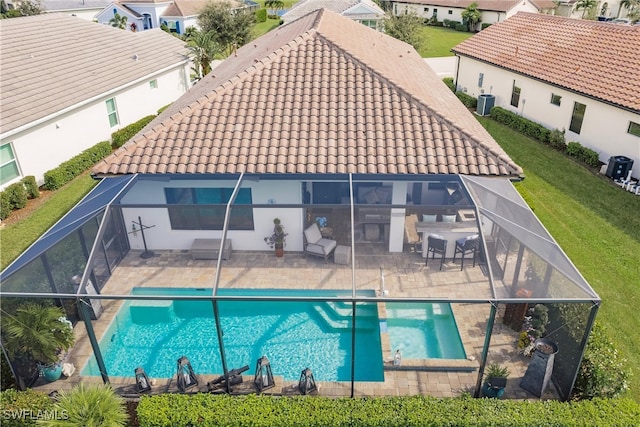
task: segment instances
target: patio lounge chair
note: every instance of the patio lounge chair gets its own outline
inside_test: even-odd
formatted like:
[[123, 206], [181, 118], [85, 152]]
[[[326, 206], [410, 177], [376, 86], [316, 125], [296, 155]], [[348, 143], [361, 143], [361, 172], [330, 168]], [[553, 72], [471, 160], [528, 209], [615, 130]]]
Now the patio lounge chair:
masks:
[[331, 239], [323, 238], [317, 223], [314, 223], [304, 230], [305, 244], [305, 255], [308, 254], [324, 257], [326, 263], [329, 257], [337, 246], [337, 242]]

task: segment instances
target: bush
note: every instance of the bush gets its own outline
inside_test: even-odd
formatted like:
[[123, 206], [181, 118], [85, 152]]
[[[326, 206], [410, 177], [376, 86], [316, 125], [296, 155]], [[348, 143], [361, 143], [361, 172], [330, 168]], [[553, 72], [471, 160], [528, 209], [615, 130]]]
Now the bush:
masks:
[[27, 176], [22, 179], [22, 182], [27, 192], [28, 198], [30, 199], [34, 199], [39, 197], [40, 195], [39, 189], [34, 176]]
[[134, 136], [150, 122], [157, 116], [155, 115], [149, 115], [117, 131], [113, 132], [111, 136], [112, 140], [111, 145], [113, 149], [117, 149], [123, 145]]
[[577, 399], [612, 398], [622, 395], [628, 388], [628, 382], [631, 374], [626, 360], [619, 355], [617, 350], [606, 335], [606, 331], [596, 323], [590, 335], [579, 370], [572, 396]]
[[461, 91], [457, 91], [455, 94], [467, 108], [477, 108], [477, 98], [475, 98]]
[[493, 24], [487, 23], [482, 23], [481, 26], [481, 30], [483, 30], [487, 28]]
[[199, 393], [191, 395], [169, 394], [141, 397], [137, 410], [140, 427], [153, 426], [235, 425], [286, 426], [302, 425], [315, 426], [415, 426], [438, 425], [473, 426], [482, 425], [566, 425], [569, 419], [572, 425], [609, 426], [614, 418], [616, 425], [634, 425], [640, 413], [640, 406], [631, 399], [596, 400], [576, 402], [541, 401], [537, 402], [489, 399], [475, 399], [468, 397], [442, 399], [420, 396], [364, 398], [333, 398], [316, 396], [276, 397], [261, 395], [234, 396]]
[[267, 19], [267, 10], [265, 9], [260, 9], [255, 12], [256, 18], [256, 23], [261, 23], [266, 21]]
[[0, 191], [0, 220], [4, 220], [9, 217], [11, 213], [13, 210], [10, 202], [9, 195], [6, 191], [2, 191], [1, 193]]
[[453, 79], [454, 78], [448, 77], [444, 78], [443, 77], [443, 82], [450, 88], [452, 92], [455, 92], [455, 87]]
[[87, 386], [81, 383], [69, 391], [61, 391], [56, 403], [52, 407], [58, 413], [67, 415], [67, 419], [53, 420], [45, 420], [39, 421], [39, 425], [54, 427], [97, 426], [108, 426], [112, 427], [125, 426], [128, 418], [124, 401], [114, 393], [110, 385], [106, 384]]
[[55, 190], [61, 187], [73, 179], [104, 158], [112, 152], [110, 141], [104, 141], [86, 150], [52, 170], [45, 172], [44, 177], [45, 182], [43, 187], [48, 190]]
[[566, 151], [567, 148], [565, 140], [565, 130], [561, 131], [557, 129], [552, 130], [550, 133], [548, 142], [550, 146], [559, 150], [560, 151]]
[[22, 209], [26, 206], [28, 198], [27, 192], [22, 182], [18, 182], [10, 185], [5, 190], [9, 197], [9, 205], [12, 210]]
[[453, 28], [457, 31], [462, 32], [466, 32], [468, 31], [468, 27], [465, 25], [461, 23], [456, 23], [455, 27]]
[[567, 154], [588, 165], [594, 167], [600, 166], [599, 154], [595, 151], [590, 149], [583, 146], [577, 142], [569, 142], [567, 145]]
[[461, 22], [457, 21], [454, 21], [446, 19], [442, 21], [442, 26], [448, 28], [456, 30], [459, 25], [461, 25]]
[[11, 388], [0, 393], [0, 406], [2, 409], [2, 427], [8, 427], [36, 425], [36, 418], [38, 413], [46, 411], [51, 411], [53, 408], [53, 403], [49, 396], [43, 393], [29, 389], [25, 391], [18, 391]]

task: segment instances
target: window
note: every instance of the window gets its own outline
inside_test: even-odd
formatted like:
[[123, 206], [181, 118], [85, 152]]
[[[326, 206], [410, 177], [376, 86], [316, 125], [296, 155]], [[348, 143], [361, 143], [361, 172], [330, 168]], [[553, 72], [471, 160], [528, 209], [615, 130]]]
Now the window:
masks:
[[561, 97], [560, 95], [552, 94], [551, 97], [551, 104], [559, 106], [561, 105]]
[[521, 92], [521, 88], [517, 86], [516, 87], [515, 80], [514, 79], [512, 90], [511, 101], [511, 105], [518, 108], [519, 104], [520, 96]]
[[484, 73], [479, 73], [478, 80], [478, 87], [480, 87], [480, 89], [483, 85]]
[[[222, 230], [226, 208], [225, 204], [229, 201], [234, 188], [165, 188], [165, 196], [168, 205], [176, 205], [168, 208], [171, 225], [173, 230]], [[240, 189], [230, 214], [229, 230], [254, 230], [253, 211], [251, 207], [243, 207], [237, 205], [250, 205], [252, 202], [251, 189]]]
[[10, 143], [0, 145], [0, 184], [3, 185], [20, 176], [20, 174], [16, 160]]
[[576, 102], [575, 101], [572, 116], [569, 128], [569, 130], [577, 134], [580, 133], [586, 109], [586, 105]]
[[424, 10], [424, 12], [429, 12], [429, 7], [425, 7]]
[[437, 15], [438, 9], [435, 9], [434, 7], [433, 12], [433, 17], [437, 17]]
[[377, 29], [377, 21], [375, 20], [361, 20], [360, 23], [368, 27], [373, 29]]
[[452, 10], [448, 10], [448, 15], [452, 15], [453, 11]]
[[111, 127], [113, 127], [119, 124], [119, 120], [117, 110], [115, 99], [116, 98], [112, 98], [107, 100], [106, 99], [106, 103], [109, 121]]
[[627, 132], [628, 133], [632, 135], [639, 136], [640, 138], [640, 124], [630, 121]]
[[149, 81], [149, 85], [151, 89], [157, 89], [158, 86], [157, 79], [156, 79]]

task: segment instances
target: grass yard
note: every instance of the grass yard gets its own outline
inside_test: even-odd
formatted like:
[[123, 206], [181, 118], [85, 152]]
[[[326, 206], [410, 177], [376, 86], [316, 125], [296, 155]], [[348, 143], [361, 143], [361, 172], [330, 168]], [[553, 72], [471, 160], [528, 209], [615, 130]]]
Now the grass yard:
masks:
[[418, 51], [422, 57], [427, 58], [453, 56], [453, 54], [450, 49], [473, 35], [473, 33], [456, 31], [451, 29], [441, 27], [429, 26], [423, 26], [422, 29], [425, 41], [422, 46]]
[[600, 296], [603, 301], [596, 320], [606, 328], [615, 345], [628, 361], [633, 371], [630, 388], [631, 398], [640, 402], [640, 336], [637, 332], [638, 326], [637, 306], [640, 300], [640, 198], [613, 185], [608, 178], [594, 174], [565, 156], [486, 118], [478, 118], [483, 125], [516, 163], [523, 167], [526, 177], [524, 181], [517, 185], [520, 191], [524, 191], [536, 214], [587, 280]]

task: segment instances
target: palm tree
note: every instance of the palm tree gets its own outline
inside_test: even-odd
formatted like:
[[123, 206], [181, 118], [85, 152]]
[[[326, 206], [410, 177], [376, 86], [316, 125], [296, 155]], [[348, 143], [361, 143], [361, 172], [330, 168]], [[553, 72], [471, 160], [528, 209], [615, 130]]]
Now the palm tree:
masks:
[[69, 392], [62, 390], [53, 408], [58, 414], [66, 414], [66, 419], [38, 420], [38, 424], [49, 427], [84, 426], [125, 426], [128, 419], [127, 413], [122, 399], [116, 395], [109, 384], [87, 386], [80, 383]]
[[115, 13], [113, 18], [109, 20], [109, 24], [114, 27], [121, 29], [125, 29], [126, 28], [127, 18], [126, 16], [122, 16], [117, 13]]
[[205, 32], [194, 30], [190, 35], [187, 41], [187, 46], [194, 65], [194, 79], [199, 80], [211, 71], [211, 63], [217, 54], [222, 53], [222, 47], [214, 39], [215, 35], [213, 31]]
[[632, 17], [636, 17], [633, 13], [638, 6], [640, 6], [640, 1], [638, 0], [621, 0], [619, 6], [619, 8], [617, 18], [620, 18], [623, 7], [628, 10], [627, 11], [627, 16], [632, 13]]
[[281, 0], [266, 0], [265, 2], [265, 6], [267, 9], [271, 9], [274, 13], [272, 14], [277, 14], [277, 11], [284, 8], [284, 2]]
[[461, 14], [461, 16], [466, 23], [470, 32], [473, 32], [476, 28], [477, 23], [481, 21], [481, 12], [478, 8], [478, 4], [476, 2], [472, 2]]
[[583, 10], [581, 18], [584, 19], [585, 15], [586, 12], [597, 7], [597, 0], [578, 0], [576, 3], [575, 10], [577, 11], [581, 9]]

